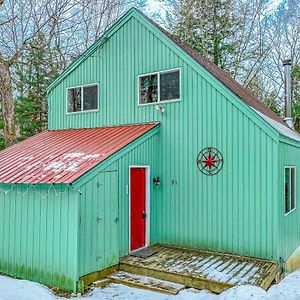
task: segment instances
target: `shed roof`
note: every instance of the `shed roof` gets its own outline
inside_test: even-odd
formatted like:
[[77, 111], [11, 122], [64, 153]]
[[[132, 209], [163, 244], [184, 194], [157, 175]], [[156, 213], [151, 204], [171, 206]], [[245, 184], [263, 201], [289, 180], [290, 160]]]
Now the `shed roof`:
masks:
[[36, 184], [41, 183], [54, 184], [61, 183], [72, 183], [88, 171], [115, 153], [131, 143], [158, 125], [158, 123], [151, 123], [149, 124], [143, 124], [123, 126], [108, 127], [80, 129], [58, 130], [48, 130], [34, 136], [16, 144], [0, 152], [0, 183], [25, 183]]

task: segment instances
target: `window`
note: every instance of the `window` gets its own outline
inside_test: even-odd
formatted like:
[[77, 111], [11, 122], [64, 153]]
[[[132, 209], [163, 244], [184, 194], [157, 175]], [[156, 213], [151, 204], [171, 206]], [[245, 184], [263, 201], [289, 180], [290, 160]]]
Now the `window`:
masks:
[[69, 113], [87, 111], [94, 111], [98, 109], [98, 85], [88, 85], [86, 86], [81, 86], [67, 89], [67, 112]]
[[139, 76], [139, 105], [143, 105], [167, 101], [173, 101], [180, 100], [180, 69], [171, 70], [142, 75]]
[[295, 191], [296, 185], [296, 168], [294, 167], [285, 167], [285, 175], [284, 173], [285, 179], [285, 187], [284, 185], [285, 191], [284, 189], [285, 197], [285, 214], [287, 214], [294, 210], [295, 208], [296, 203], [295, 199], [296, 195]]

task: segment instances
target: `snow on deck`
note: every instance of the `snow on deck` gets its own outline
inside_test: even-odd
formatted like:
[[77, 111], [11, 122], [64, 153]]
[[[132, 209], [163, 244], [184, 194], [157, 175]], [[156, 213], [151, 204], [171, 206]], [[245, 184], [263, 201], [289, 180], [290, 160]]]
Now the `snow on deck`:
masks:
[[185, 286], [181, 284], [179, 284], [172, 282], [167, 281], [139, 275], [121, 271], [119, 271], [109, 276], [109, 278], [112, 282], [124, 284], [129, 286], [142, 288], [155, 291], [159, 291], [165, 293], [177, 295], [176, 294], [185, 288]]
[[[159, 272], [166, 274], [175, 275], [175, 280], [178, 279], [177, 275], [198, 280], [204, 279], [200, 284], [215, 292], [220, 292], [234, 285], [239, 285], [246, 284], [255, 285], [266, 289], [271, 283], [278, 272], [278, 268], [277, 264], [271, 261], [233, 255], [205, 251], [185, 249], [167, 246], [156, 245], [149, 248], [157, 253], [147, 258], [143, 258], [132, 256], [128, 256], [121, 261], [121, 266], [124, 266], [124, 271], [130, 271], [130, 267], [140, 270], [146, 269], [149, 275], [154, 272], [153, 278]], [[191, 287], [199, 288], [198, 283]], [[220, 282], [220, 288], [216, 285]], [[210, 287], [213, 282], [212, 290]], [[178, 283], [184, 283], [184, 279], [183, 281]]]

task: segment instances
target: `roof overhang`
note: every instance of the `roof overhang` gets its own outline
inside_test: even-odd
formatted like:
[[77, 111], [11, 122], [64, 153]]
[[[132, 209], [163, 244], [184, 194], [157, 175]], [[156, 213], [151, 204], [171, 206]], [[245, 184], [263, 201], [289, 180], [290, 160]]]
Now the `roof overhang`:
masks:
[[82, 129], [56, 130], [48, 130], [34, 136], [16, 144], [0, 152], [0, 183], [55, 184], [71, 184], [93, 168], [103, 162], [116, 153], [149, 132], [158, 128], [159, 123], [142, 124]]

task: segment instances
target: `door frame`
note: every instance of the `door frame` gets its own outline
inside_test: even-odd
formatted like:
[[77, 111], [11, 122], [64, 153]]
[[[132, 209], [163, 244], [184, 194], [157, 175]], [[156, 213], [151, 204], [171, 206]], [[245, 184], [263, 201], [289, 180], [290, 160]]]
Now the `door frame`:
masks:
[[[132, 251], [131, 250], [131, 169], [136, 168], [144, 168], [146, 172], [145, 180], [146, 180], [145, 184], [146, 190], [146, 195], [145, 199], [146, 203], [145, 202], [146, 210], [146, 217], [145, 242], [145, 246], [139, 249], [141, 249], [149, 246], [150, 242], [150, 166], [148, 165], [129, 165], [129, 182], [128, 189], [129, 209], [129, 253], [134, 252]], [[139, 250], [138, 248], [137, 250], [133, 250], [135, 251]]]

